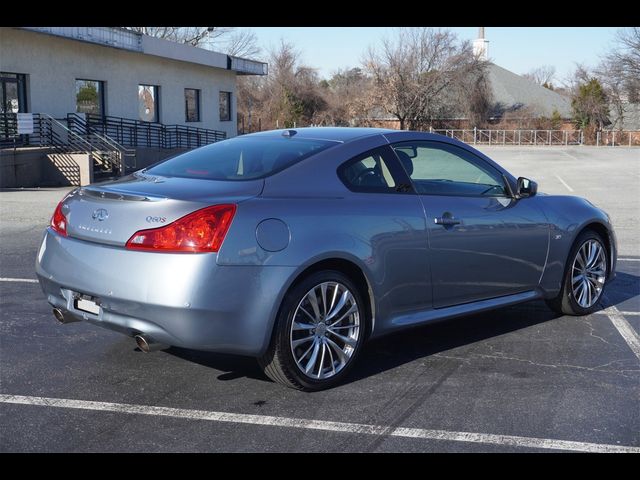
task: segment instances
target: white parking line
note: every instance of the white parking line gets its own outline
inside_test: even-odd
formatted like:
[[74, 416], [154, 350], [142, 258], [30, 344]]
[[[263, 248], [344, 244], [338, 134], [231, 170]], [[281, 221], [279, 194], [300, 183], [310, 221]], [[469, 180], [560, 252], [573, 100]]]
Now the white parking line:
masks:
[[301, 419], [271, 416], [232, 413], [117, 403], [0, 394], [0, 403], [51, 407], [145, 415], [149, 415], [198, 420], [267, 426], [305, 429], [347, 433], [461, 442], [545, 449], [601, 453], [640, 453], [640, 447], [559, 440], [517, 436], [488, 434], [412, 428], [381, 426], [366, 424]]
[[570, 187], [559, 175], [555, 174], [554, 175], [570, 192], [574, 192], [573, 188]]
[[618, 257], [617, 260], [620, 261], [625, 261], [636, 262], [640, 261], [640, 258], [632, 258]]
[[36, 279], [15, 278], [14, 278], [0, 277], [0, 281], [5, 282], [14, 282], [33, 283], [38, 283], [38, 280]]
[[619, 310], [613, 305], [601, 311], [606, 314], [620, 334], [640, 361], [640, 336], [627, 321]]

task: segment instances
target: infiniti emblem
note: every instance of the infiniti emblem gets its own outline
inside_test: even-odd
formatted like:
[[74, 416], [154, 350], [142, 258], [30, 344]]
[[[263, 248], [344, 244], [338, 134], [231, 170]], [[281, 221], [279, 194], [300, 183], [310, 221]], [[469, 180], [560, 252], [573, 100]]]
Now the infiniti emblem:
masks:
[[100, 208], [101, 209], [97, 209], [93, 212], [92, 217], [94, 220], [103, 221], [107, 219], [109, 215], [108, 211], [106, 209]]

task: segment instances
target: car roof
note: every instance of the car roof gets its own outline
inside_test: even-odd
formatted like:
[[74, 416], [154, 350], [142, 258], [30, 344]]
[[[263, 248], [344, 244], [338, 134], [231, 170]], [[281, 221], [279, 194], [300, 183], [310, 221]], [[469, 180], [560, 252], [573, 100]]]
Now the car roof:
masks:
[[378, 128], [350, 127], [301, 127], [303, 128], [282, 129], [259, 132], [246, 135], [251, 137], [258, 136], [270, 137], [287, 135], [286, 133], [297, 138], [305, 138], [321, 140], [336, 141], [345, 143], [358, 138], [383, 134], [393, 132], [398, 130]]

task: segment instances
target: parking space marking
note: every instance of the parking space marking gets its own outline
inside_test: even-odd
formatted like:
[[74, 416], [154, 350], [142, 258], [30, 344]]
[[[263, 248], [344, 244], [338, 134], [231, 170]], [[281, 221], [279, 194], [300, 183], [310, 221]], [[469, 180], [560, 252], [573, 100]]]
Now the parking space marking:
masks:
[[555, 174], [554, 175], [570, 192], [574, 192], [573, 188], [570, 187], [559, 175]]
[[631, 258], [619, 257], [618, 256], [617, 261], [623, 261], [636, 262], [640, 261], [640, 258]]
[[352, 423], [302, 419], [260, 415], [229, 413], [212, 411], [174, 408], [129, 404], [28, 396], [0, 394], [0, 403], [110, 412], [130, 414], [149, 415], [198, 420], [314, 430], [347, 433], [448, 441], [558, 450], [600, 453], [640, 453], [640, 447], [593, 443], [507, 435], [485, 434], [479, 433], [383, 426]]
[[627, 321], [619, 310], [613, 305], [612, 305], [602, 311], [602, 313], [606, 314], [615, 327], [634, 353], [640, 361], [640, 336]]
[[13, 282], [34, 283], [38, 283], [38, 280], [36, 279], [16, 278], [14, 278], [0, 277], [0, 281], [5, 282]]

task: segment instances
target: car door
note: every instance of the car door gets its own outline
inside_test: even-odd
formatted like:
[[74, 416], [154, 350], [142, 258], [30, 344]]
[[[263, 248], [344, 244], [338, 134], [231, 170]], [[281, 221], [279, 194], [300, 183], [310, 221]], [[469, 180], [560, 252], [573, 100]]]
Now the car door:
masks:
[[412, 191], [404, 172], [398, 163], [390, 146], [383, 146], [365, 152], [347, 161], [338, 168], [338, 177], [352, 193], [348, 198], [349, 211], [356, 212], [341, 229], [351, 232], [353, 238], [366, 243], [367, 257], [363, 259], [370, 271], [370, 276], [377, 299], [376, 319], [382, 322], [403, 314], [430, 309], [432, 305], [428, 259], [428, 243], [423, 208], [419, 199]]
[[393, 148], [424, 206], [428, 235], [433, 305], [439, 308], [531, 290], [537, 286], [545, 265], [549, 235], [549, 226], [541, 211], [527, 198], [515, 199], [506, 191], [505, 182], [501, 172], [470, 150], [450, 143], [431, 141], [411, 141], [393, 144]]

